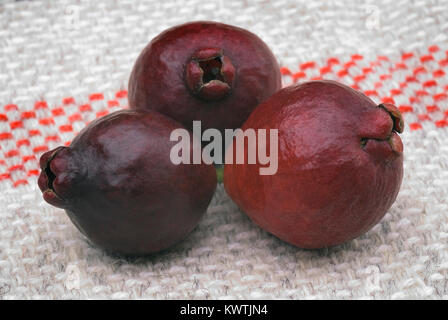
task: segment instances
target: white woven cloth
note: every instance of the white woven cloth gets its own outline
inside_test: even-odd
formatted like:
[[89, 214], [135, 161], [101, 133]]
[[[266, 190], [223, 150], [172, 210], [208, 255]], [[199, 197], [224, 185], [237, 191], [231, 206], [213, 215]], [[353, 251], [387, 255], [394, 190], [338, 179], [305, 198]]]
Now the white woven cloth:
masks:
[[[89, 298], [212, 299], [224, 298], [345, 299], [369, 299], [448, 298], [448, 79], [448, 3], [444, 1], [301, 1], [200, 1], [41, 1], [0, 2], [0, 299], [28, 298], [33, 299]], [[37, 187], [38, 157], [45, 150], [67, 142], [91, 119], [126, 106], [126, 87], [132, 65], [140, 51], [152, 37], [168, 27], [192, 20], [215, 20], [244, 27], [259, 35], [272, 49], [283, 68], [284, 84], [320, 77], [338, 80], [363, 90], [376, 101], [392, 100], [404, 113], [406, 128], [402, 136], [405, 148], [404, 179], [398, 199], [379, 225], [358, 239], [334, 248], [314, 251], [302, 250], [286, 244], [256, 227], [229, 199], [220, 185], [205, 217], [195, 231], [179, 246], [150, 258], [128, 261], [109, 256], [87, 242], [69, 221], [64, 212], [45, 203]]]

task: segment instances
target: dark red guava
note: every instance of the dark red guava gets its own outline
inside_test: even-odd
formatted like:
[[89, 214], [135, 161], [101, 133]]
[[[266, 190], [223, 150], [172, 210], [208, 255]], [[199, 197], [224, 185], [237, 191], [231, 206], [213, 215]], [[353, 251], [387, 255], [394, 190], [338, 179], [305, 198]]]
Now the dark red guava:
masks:
[[154, 111], [142, 112], [128, 110], [115, 112], [92, 122], [75, 138], [69, 147], [59, 147], [42, 155], [40, 162], [42, 170], [38, 182], [44, 198], [50, 204], [65, 209], [69, 217], [82, 233], [94, 243], [106, 250], [125, 255], [143, 255], [159, 251], [169, 247], [185, 237], [196, 226], [206, 210], [216, 187], [216, 174], [213, 166], [203, 164], [191, 165], [186, 164], [174, 165], [170, 160], [170, 151], [175, 142], [170, 142], [170, 135], [173, 129], [183, 128], [181, 124]]
[[239, 128], [256, 106], [281, 88], [281, 77], [278, 64], [272, 52], [260, 38], [246, 30], [237, 27], [215, 22], [199, 21], [176, 26], [163, 32], [151, 41], [142, 52], [135, 63], [129, 82], [129, 102], [131, 109], [155, 110], [180, 122], [191, 130], [193, 120], [202, 120], [202, 129], [215, 128], [219, 130]]
[[[287, 242], [303, 248], [320, 248], [336, 245], [355, 238], [369, 230], [380, 221], [396, 199], [401, 184], [403, 172], [403, 146], [399, 134], [403, 129], [403, 120], [397, 108], [390, 104], [377, 105], [363, 94], [334, 81], [315, 81], [285, 88], [257, 107], [241, 129], [278, 129], [278, 171], [273, 175], [259, 175], [260, 164], [226, 164], [224, 168], [224, 185], [229, 195], [256, 224]], [[248, 143], [243, 151], [247, 159]], [[238, 151], [234, 143], [232, 147], [234, 154]]]

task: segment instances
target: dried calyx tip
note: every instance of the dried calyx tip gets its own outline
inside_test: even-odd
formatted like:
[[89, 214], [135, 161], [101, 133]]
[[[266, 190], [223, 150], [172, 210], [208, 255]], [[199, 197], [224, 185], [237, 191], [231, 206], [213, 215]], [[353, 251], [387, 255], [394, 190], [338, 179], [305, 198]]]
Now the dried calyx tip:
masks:
[[43, 196], [46, 201], [51, 204], [58, 207], [64, 207], [65, 202], [62, 198], [55, 190], [54, 183], [58, 175], [52, 170], [51, 165], [52, 162], [60, 151], [67, 148], [65, 147], [59, 147], [43, 154], [40, 159], [40, 166], [42, 170], [38, 179], [38, 183], [39, 187], [43, 193]]
[[362, 149], [368, 148], [368, 144], [369, 140], [383, 141], [387, 141], [390, 146], [392, 150], [396, 155], [400, 155], [403, 151], [403, 145], [398, 133], [402, 133], [404, 128], [404, 122], [401, 113], [397, 107], [389, 103], [383, 103], [376, 106], [385, 111], [390, 117], [392, 121], [392, 127], [386, 136], [381, 137], [383, 138], [367, 137], [362, 137], [360, 141], [360, 145]]
[[235, 75], [235, 69], [232, 63], [228, 57], [224, 55], [223, 50], [219, 48], [204, 48], [195, 52], [186, 65], [185, 76], [185, 80], [188, 88], [194, 95], [204, 100], [213, 101], [220, 100], [226, 97], [231, 92]]
[[401, 113], [397, 107], [392, 104], [388, 103], [383, 103], [378, 105], [378, 107], [383, 109], [387, 112], [388, 112], [391, 117], [393, 121], [393, 130], [394, 130], [399, 133], [402, 133], [404, 129], [404, 121], [402, 116]]

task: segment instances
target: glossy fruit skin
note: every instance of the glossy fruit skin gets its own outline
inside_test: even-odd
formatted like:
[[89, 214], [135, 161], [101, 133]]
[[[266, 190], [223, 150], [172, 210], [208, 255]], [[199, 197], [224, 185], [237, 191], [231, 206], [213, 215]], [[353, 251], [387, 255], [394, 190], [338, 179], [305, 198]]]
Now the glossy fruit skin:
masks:
[[94, 243], [110, 252], [126, 255], [143, 255], [159, 251], [171, 246], [185, 237], [196, 226], [206, 210], [216, 187], [216, 174], [213, 166], [203, 164], [191, 165], [186, 164], [174, 165], [170, 160], [170, 151], [175, 142], [170, 142], [170, 134], [172, 130], [183, 127], [178, 123], [154, 111], [143, 112], [125, 110], [115, 112], [92, 122], [76, 136], [69, 147], [59, 147], [42, 155], [40, 162], [42, 171], [38, 182], [45, 200], [55, 206], [65, 209], [69, 217], [82, 233]]
[[[215, 22], [199, 21], [176, 26], [163, 32], [151, 41], [141, 53], [134, 66], [129, 82], [128, 98], [131, 109], [153, 109], [182, 123], [191, 130], [193, 120], [202, 120], [202, 129], [215, 128], [219, 130], [239, 128], [257, 105], [281, 88], [281, 77], [278, 64], [273, 54], [264, 42], [254, 34], [237, 27]], [[222, 82], [213, 81], [214, 87], [206, 94], [195, 93], [195, 86], [199, 85], [197, 61], [221, 54], [222, 69], [221, 74], [224, 78]], [[228, 85], [227, 89], [216, 84]]]
[[[226, 164], [224, 170], [224, 183], [227, 193], [256, 224], [283, 240], [299, 247], [311, 249], [334, 246], [355, 238], [369, 230], [380, 221], [397, 197], [403, 176], [403, 145], [397, 133], [403, 131], [403, 120], [397, 108], [389, 104], [377, 105], [363, 94], [334, 81], [313, 81], [283, 89], [256, 108], [241, 129], [253, 128], [278, 129], [278, 172], [273, 175], [259, 175], [260, 164], [248, 165]], [[247, 143], [245, 150], [247, 160]]]

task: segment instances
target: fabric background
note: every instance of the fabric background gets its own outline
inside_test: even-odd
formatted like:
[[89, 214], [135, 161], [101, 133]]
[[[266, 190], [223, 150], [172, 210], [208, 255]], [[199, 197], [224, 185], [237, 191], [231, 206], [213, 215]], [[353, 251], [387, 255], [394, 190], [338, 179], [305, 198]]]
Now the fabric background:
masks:
[[[310, 299], [371, 299], [448, 298], [448, 108], [448, 1], [393, 1], [253, 1], [129, 1], [112, 1], [0, 1], [0, 299], [27, 298], [33, 299], [126, 298], [173, 299], [261, 298]], [[38, 157], [44, 151], [69, 142], [87, 121], [127, 106], [126, 94], [127, 82], [133, 62], [146, 43], [165, 28], [192, 20], [215, 20], [247, 28], [266, 41], [278, 58], [286, 85], [298, 81], [321, 78], [338, 80], [363, 91], [377, 102], [394, 102], [404, 114], [406, 127], [402, 137], [405, 146], [404, 179], [398, 199], [381, 222], [364, 236], [338, 247], [313, 251], [302, 250], [286, 244], [256, 227], [227, 196], [220, 184], [205, 217], [197, 228], [184, 242], [172, 249], [152, 257], [129, 261], [106, 255], [86, 241], [70, 222], [62, 210], [54, 208], [44, 202], [37, 187]]]

